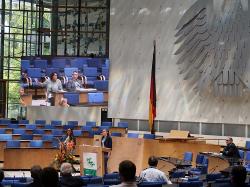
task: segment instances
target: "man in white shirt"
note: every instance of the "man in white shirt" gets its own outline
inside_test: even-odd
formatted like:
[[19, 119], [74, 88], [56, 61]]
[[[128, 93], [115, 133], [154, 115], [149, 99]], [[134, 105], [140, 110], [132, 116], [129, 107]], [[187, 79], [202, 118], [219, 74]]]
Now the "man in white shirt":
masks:
[[140, 177], [140, 182], [162, 182], [168, 184], [172, 184], [172, 183], [165, 174], [165, 173], [161, 171], [156, 168], [158, 163], [158, 159], [154, 156], [150, 156], [148, 160], [149, 168], [146, 169], [141, 172]]

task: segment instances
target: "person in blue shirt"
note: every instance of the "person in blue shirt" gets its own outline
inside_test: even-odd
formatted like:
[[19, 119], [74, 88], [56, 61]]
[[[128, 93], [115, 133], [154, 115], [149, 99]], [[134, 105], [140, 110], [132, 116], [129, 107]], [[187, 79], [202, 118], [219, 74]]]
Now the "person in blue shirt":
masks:
[[168, 184], [172, 184], [172, 183], [165, 174], [165, 173], [157, 169], [158, 161], [158, 160], [155, 156], [151, 156], [150, 158], [149, 156], [148, 163], [149, 167], [141, 172], [139, 180], [141, 182], [160, 182]]

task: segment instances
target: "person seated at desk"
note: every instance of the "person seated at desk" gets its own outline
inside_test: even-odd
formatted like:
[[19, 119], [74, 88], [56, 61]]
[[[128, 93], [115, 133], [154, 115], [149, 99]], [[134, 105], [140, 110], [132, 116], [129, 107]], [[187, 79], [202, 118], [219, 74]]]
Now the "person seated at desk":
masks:
[[119, 165], [119, 173], [122, 183], [118, 185], [113, 185], [110, 187], [137, 187], [137, 185], [135, 181], [136, 167], [134, 163], [128, 160], [124, 160], [126, 161], [122, 161]]
[[66, 84], [66, 89], [69, 91], [76, 91], [78, 89], [83, 88], [82, 84], [80, 80], [78, 78], [79, 75], [77, 71], [74, 71], [72, 75], [72, 79], [68, 81], [67, 86]]
[[157, 169], [158, 161], [158, 160], [155, 156], [151, 156], [150, 158], [149, 156], [148, 162], [149, 168], [146, 169], [141, 172], [139, 179], [140, 182], [162, 182], [168, 184], [172, 184], [172, 183], [167, 177], [164, 172], [161, 171]]
[[239, 152], [237, 147], [236, 146], [233, 142], [233, 139], [230, 137], [229, 136], [226, 140], [226, 146], [223, 150], [222, 155], [228, 157], [235, 158], [237, 158], [235, 159], [240, 158]]

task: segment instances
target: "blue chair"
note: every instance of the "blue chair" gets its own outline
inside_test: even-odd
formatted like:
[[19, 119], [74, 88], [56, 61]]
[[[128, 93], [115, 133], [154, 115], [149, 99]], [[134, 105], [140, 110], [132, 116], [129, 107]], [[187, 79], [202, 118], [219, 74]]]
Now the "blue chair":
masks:
[[3, 141], [12, 140], [12, 134], [0, 134], [0, 141]]
[[20, 140], [33, 140], [33, 135], [31, 134], [22, 134], [20, 138]]
[[162, 187], [162, 185], [166, 184], [162, 182], [141, 182], [143, 183], [139, 183], [138, 186], [139, 187]]
[[242, 150], [237, 150], [239, 151], [240, 159], [244, 159], [244, 154], [246, 153]]
[[37, 134], [41, 135], [45, 133], [44, 129], [34, 129], [33, 132], [33, 134]]
[[139, 136], [139, 134], [137, 133], [128, 133], [127, 136], [129, 138], [138, 138]]
[[250, 141], [246, 141], [246, 145], [245, 146], [247, 150], [250, 150]]
[[73, 130], [73, 135], [76, 137], [82, 136], [82, 131], [80, 130]]
[[60, 120], [52, 120], [51, 123], [51, 125], [58, 126], [62, 125], [62, 121]]
[[185, 161], [192, 162], [193, 153], [191, 152], [185, 152], [184, 155], [184, 159], [183, 160]]
[[52, 142], [52, 148], [59, 148], [59, 141], [57, 139], [53, 139]]
[[87, 65], [87, 58], [73, 58], [75, 59], [71, 60], [71, 67], [77, 67], [77, 68], [82, 70], [83, 66], [83, 65]]
[[88, 93], [88, 102], [91, 103], [100, 103], [104, 102], [104, 96], [102, 92], [99, 92], [95, 93]]
[[71, 68], [64, 68], [64, 75], [67, 77], [72, 77], [73, 72], [76, 72], [74, 71], [78, 72], [78, 68], [74, 67], [69, 67]]
[[96, 122], [94, 121], [87, 121], [86, 124], [86, 126], [91, 126], [92, 127], [96, 126]]
[[22, 129], [20, 128], [18, 129], [13, 129], [12, 133], [15, 134], [21, 134], [22, 135], [26, 133], [26, 129]]
[[245, 161], [250, 163], [250, 151], [247, 151], [246, 154]]
[[101, 126], [107, 126], [105, 127], [109, 126], [107, 127], [112, 127], [112, 122], [103, 122], [102, 121]]
[[72, 129], [72, 130], [76, 127], [73, 125], [64, 125], [63, 128], [65, 130]]
[[205, 156], [201, 154], [197, 154], [196, 159], [196, 165], [198, 165], [202, 164], [204, 157]]
[[73, 106], [78, 105], [79, 105], [79, 93], [64, 93], [64, 98], [66, 98], [68, 102], [69, 105], [75, 105]]
[[9, 119], [0, 119], [0, 123], [1, 125], [4, 124], [5, 125], [11, 123], [11, 120]]
[[97, 72], [97, 67], [83, 67], [83, 75], [87, 76], [88, 77], [97, 77], [98, 73]]
[[9, 140], [8, 142], [7, 140], [6, 147], [7, 148], [20, 148], [20, 141], [18, 140]]
[[78, 121], [69, 121], [68, 120], [67, 125], [72, 126], [78, 126]]
[[122, 136], [122, 134], [118, 132], [113, 132], [112, 131], [111, 136], [120, 137]]
[[179, 184], [179, 187], [202, 187], [203, 186], [203, 182], [201, 181], [193, 181], [189, 182], [184, 182]]
[[120, 177], [118, 173], [112, 173], [108, 174], [104, 174], [103, 179], [104, 186], [105, 185], [116, 185], [121, 183], [121, 181]]
[[53, 73], [57, 73], [57, 75], [60, 75], [60, 71], [59, 68], [47, 68], [46, 71], [46, 76], [48, 76], [48, 77]]
[[42, 76], [41, 68], [28, 68], [27, 71], [28, 76], [32, 78], [41, 78]]
[[109, 81], [107, 80], [97, 80], [95, 81], [94, 82], [94, 88], [95, 88], [99, 91], [108, 91], [108, 89]]
[[35, 120], [35, 124], [44, 125], [46, 124], [46, 120]]
[[105, 79], [109, 79], [109, 67], [102, 67], [102, 75], [103, 75], [107, 78]]
[[66, 67], [67, 61], [65, 58], [54, 58], [56, 59], [52, 59], [52, 66], [53, 68], [57, 68], [64, 69]]
[[0, 134], [5, 134], [6, 130], [5, 128], [0, 128]]
[[34, 124], [28, 124], [30, 125], [26, 125], [26, 129], [30, 129], [33, 130], [37, 128], [38, 127]]
[[34, 67], [36, 68], [40, 68], [44, 70], [46, 69], [48, 65], [47, 60], [41, 59], [35, 59], [34, 62]]
[[11, 129], [19, 128], [19, 124], [8, 124], [8, 128], [13, 128]]
[[42, 148], [43, 146], [43, 141], [41, 140], [34, 140], [30, 141], [29, 147], [34, 148]]
[[42, 140], [45, 141], [53, 141], [54, 137], [53, 135], [49, 134], [46, 134], [42, 135]]
[[185, 176], [185, 170], [177, 170], [173, 172], [172, 172], [170, 176], [171, 180], [172, 179], [184, 178]]
[[82, 125], [81, 130], [86, 131], [92, 131], [92, 126], [83, 126]]
[[118, 127], [124, 128], [128, 128], [128, 122], [118, 122]]
[[44, 125], [44, 129], [54, 129], [57, 128], [53, 125]]
[[57, 136], [62, 136], [64, 134], [63, 131], [64, 130], [56, 129], [52, 129], [52, 135]]
[[209, 173], [211, 174], [207, 174], [206, 177], [206, 181], [209, 182], [214, 182], [218, 179], [222, 178], [222, 174], [220, 173]]
[[19, 120], [18, 123], [21, 124], [29, 124], [29, 120]]
[[30, 69], [30, 60], [21, 60], [21, 70], [24, 71], [28, 69], [29, 67]]
[[143, 137], [145, 139], [155, 139], [155, 134], [144, 134]]

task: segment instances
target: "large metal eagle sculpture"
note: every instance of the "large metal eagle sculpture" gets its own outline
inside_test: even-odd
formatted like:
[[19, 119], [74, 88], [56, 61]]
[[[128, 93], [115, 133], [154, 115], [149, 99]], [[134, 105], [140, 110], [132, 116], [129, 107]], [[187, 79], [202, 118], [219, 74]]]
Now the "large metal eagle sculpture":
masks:
[[175, 43], [178, 47], [175, 53], [178, 57], [177, 63], [180, 69], [180, 73], [184, 75], [184, 79], [190, 81], [196, 90], [201, 91], [210, 90], [217, 96], [241, 96], [243, 92], [247, 87], [247, 83], [243, 81], [247, 70], [247, 65], [250, 58], [250, 16], [249, 12], [250, 0], [197, 0], [183, 15], [176, 27], [177, 31], [176, 35], [177, 39]]

